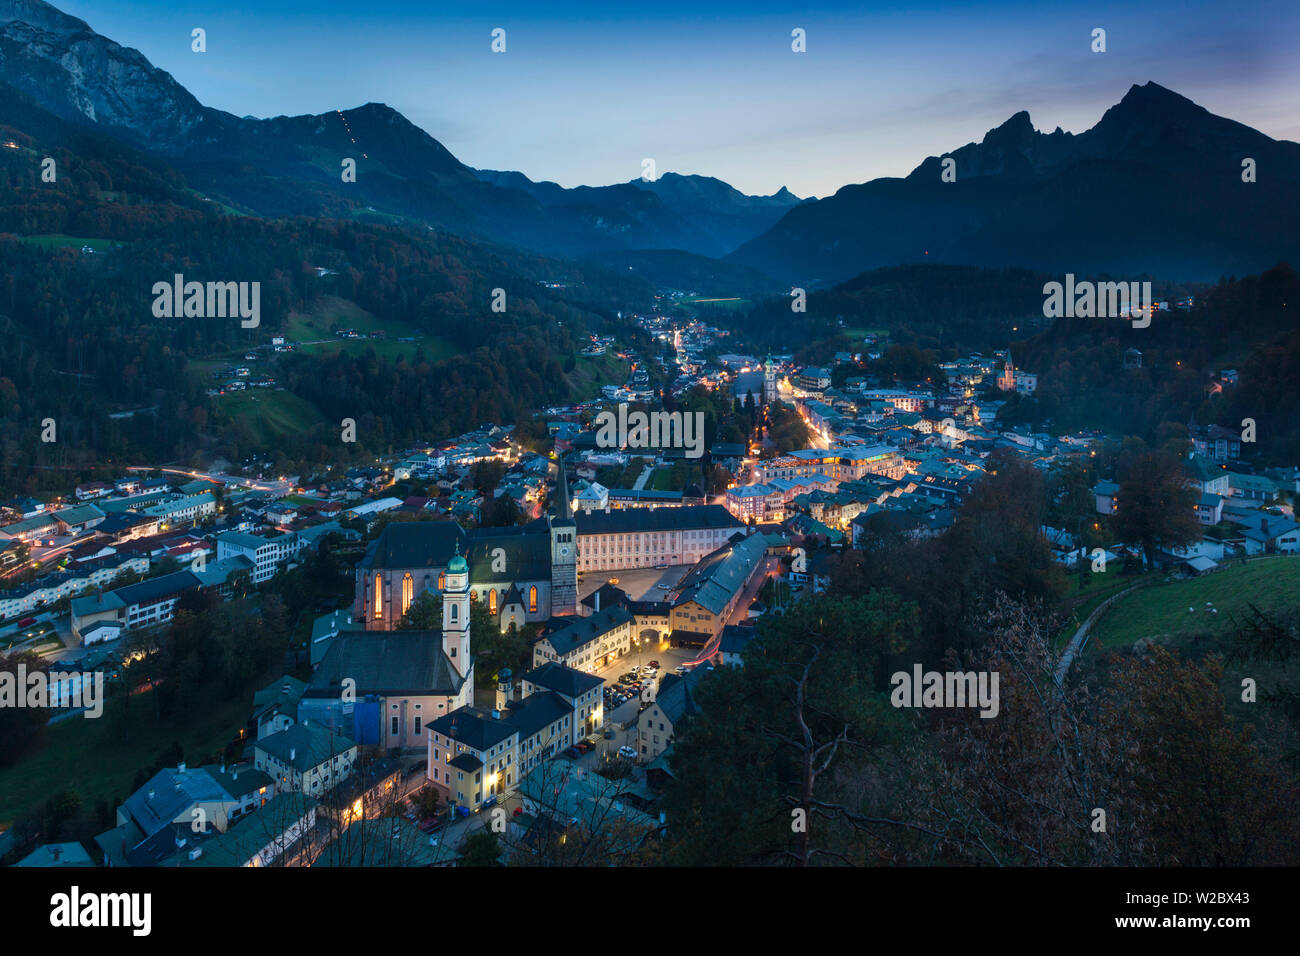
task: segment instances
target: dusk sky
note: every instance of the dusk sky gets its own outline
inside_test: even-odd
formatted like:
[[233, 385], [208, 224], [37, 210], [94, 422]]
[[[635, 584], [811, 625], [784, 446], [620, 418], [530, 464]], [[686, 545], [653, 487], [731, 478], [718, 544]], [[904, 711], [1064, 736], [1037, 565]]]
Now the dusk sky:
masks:
[[[643, 157], [654, 157], [658, 170], [718, 176], [745, 192], [768, 194], [785, 185], [801, 196], [830, 194], [843, 185], [907, 173], [923, 159], [965, 145], [1024, 108], [1041, 130], [1086, 130], [1135, 83], [1154, 81], [1275, 138], [1300, 140], [1300, 5], [1293, 0], [1257, 3], [1103, 2], [891, 3], [452, 3], [308, 0], [56, 0], [55, 5], [170, 72], [205, 104], [244, 116], [317, 113], [379, 101], [396, 108], [472, 167], [514, 170], [569, 186], [627, 181], [640, 176]], [[190, 30], [207, 30], [207, 53], [190, 52]], [[1107, 53], [1090, 52], [1091, 30], [1107, 30]], [[507, 53], [492, 54], [490, 31], [507, 30]], [[791, 52], [791, 29], [807, 32], [807, 53]]]

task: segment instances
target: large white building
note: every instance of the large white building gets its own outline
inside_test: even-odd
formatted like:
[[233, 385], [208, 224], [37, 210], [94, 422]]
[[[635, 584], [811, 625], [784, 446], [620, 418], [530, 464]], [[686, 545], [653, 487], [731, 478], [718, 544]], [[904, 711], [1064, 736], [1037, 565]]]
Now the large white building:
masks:
[[578, 513], [575, 517], [577, 524], [578, 570], [582, 572], [654, 567], [670, 565], [692, 565], [721, 546], [733, 535], [745, 529], [745, 525], [719, 504], [665, 509], [631, 509]]
[[299, 536], [291, 533], [265, 537], [237, 532], [226, 532], [217, 537], [217, 561], [221, 561], [234, 556], [245, 556], [254, 563], [252, 578], [254, 584], [259, 584], [273, 577], [279, 565], [291, 559], [297, 552], [300, 546]]

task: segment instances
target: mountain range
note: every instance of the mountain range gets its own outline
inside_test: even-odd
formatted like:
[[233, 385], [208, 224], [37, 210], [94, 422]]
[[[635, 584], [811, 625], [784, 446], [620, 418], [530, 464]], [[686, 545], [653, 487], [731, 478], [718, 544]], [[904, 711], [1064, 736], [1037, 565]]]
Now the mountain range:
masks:
[[[530, 179], [520, 172], [472, 169], [396, 111], [379, 103], [312, 116], [240, 117], [203, 105], [169, 74], [42, 0], [0, 0], [0, 80], [59, 118], [92, 127], [167, 162], [202, 196], [240, 213], [408, 220], [483, 241], [554, 256], [605, 256], [643, 250], [676, 250], [720, 260], [719, 275], [734, 265], [745, 276], [766, 275], [781, 283], [823, 287], [877, 267], [922, 262], [1025, 267], [1049, 272], [1155, 274], [1185, 280], [1259, 271], [1300, 251], [1300, 147], [1216, 115], [1154, 82], [1134, 87], [1083, 134], [1037, 131], [1026, 112], [1017, 113], [978, 142], [926, 159], [907, 176], [845, 186], [825, 200], [801, 200], [784, 188], [770, 196], [748, 196], [716, 178], [668, 173], [653, 181], [570, 188]], [[356, 182], [342, 182], [340, 170], [347, 157], [356, 160]], [[1242, 181], [1245, 160], [1254, 161], [1255, 182]]]
[[[1178, 94], [1151, 82], [1134, 86], [1094, 127], [1081, 134], [1036, 131], [1027, 112], [1017, 113], [983, 138], [942, 157], [929, 157], [905, 178], [886, 178], [844, 187], [831, 197], [791, 210], [776, 226], [729, 255], [729, 260], [810, 284], [828, 283], [870, 268], [913, 262], [956, 263], [990, 267], [1017, 266], [1052, 272], [1142, 274], [1201, 280], [1259, 271], [1300, 253], [1300, 143], [1274, 140], [1249, 127], [1215, 115]], [[1255, 182], [1243, 181], [1243, 161], [1254, 160]], [[941, 173], [949, 156], [955, 181], [945, 182]]]

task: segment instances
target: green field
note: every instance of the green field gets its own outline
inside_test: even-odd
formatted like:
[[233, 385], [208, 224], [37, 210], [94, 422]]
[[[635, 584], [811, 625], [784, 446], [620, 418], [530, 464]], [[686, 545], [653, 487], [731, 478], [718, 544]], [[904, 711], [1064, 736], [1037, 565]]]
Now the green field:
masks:
[[152, 768], [159, 754], [174, 741], [179, 742], [189, 763], [195, 766], [219, 756], [221, 749], [237, 734], [248, 714], [252, 697], [189, 709], [184, 719], [160, 726], [155, 719], [151, 696], [147, 693], [130, 699], [129, 707], [121, 697], [108, 701], [100, 718], [71, 717], [50, 726], [43, 748], [0, 772], [0, 821], [16, 821], [38, 809], [53, 795], [66, 788], [77, 790], [85, 806], [93, 806], [97, 799], [123, 799], [130, 794], [132, 781], [139, 770]]
[[79, 237], [73, 237], [55, 234], [51, 235], [29, 236], [20, 237], [21, 241], [36, 245], [52, 248], [63, 247], [71, 247], [79, 249], [84, 246], [89, 246], [98, 253], [123, 244], [118, 241], [106, 239]]
[[[322, 298], [310, 313], [290, 313], [286, 326], [286, 337], [302, 352], [308, 354], [323, 354], [341, 351], [360, 355], [370, 348], [379, 356], [390, 359], [403, 355], [413, 355], [420, 348], [430, 361], [439, 361], [457, 354], [459, 350], [451, 343], [437, 336], [430, 336], [405, 323], [382, 320], [348, 300], [332, 296]], [[367, 336], [373, 331], [384, 331], [385, 338], [338, 339], [332, 330], [337, 327], [353, 328]], [[418, 341], [414, 343], [397, 342], [397, 338], [416, 337]]]
[[267, 389], [254, 389], [241, 392], [229, 393], [219, 399], [219, 406], [223, 413], [239, 418], [249, 424], [262, 442], [271, 442], [280, 434], [306, 431], [320, 423], [321, 416], [313, 404], [287, 391]]
[[1088, 588], [1078, 590], [1078, 573], [1071, 573], [1068, 577], [1070, 590], [1059, 606], [1059, 610], [1067, 616], [1056, 636], [1055, 642], [1059, 647], [1068, 642], [1078, 628], [1099, 605], [1114, 594], [1140, 583], [1158, 579], [1158, 575], [1148, 573], [1122, 576], [1117, 572], [1102, 574], [1085, 573], [1091, 576], [1087, 578]]
[[577, 356], [575, 369], [567, 375], [574, 397], [581, 400], [598, 397], [601, 387], [606, 384], [620, 384], [625, 381], [630, 370], [630, 364], [611, 353], [593, 358]]
[[658, 491], [681, 491], [686, 485], [690, 471], [690, 466], [682, 462], [676, 462], [672, 466], [656, 469], [646, 487]]
[[702, 306], [726, 310], [741, 310], [749, 308], [751, 300], [746, 298], [736, 297], [710, 297], [701, 296], [697, 297], [684, 297], [676, 301], [681, 304]]
[[[1097, 624], [1091, 641], [1103, 647], [1116, 648], [1132, 644], [1145, 638], [1176, 646], [1195, 636], [1221, 636], [1248, 617], [1250, 604], [1264, 611], [1300, 606], [1300, 557], [1267, 557], [1183, 581], [1143, 588], [1114, 605]], [[1217, 615], [1205, 606], [1208, 600], [1218, 611]]]

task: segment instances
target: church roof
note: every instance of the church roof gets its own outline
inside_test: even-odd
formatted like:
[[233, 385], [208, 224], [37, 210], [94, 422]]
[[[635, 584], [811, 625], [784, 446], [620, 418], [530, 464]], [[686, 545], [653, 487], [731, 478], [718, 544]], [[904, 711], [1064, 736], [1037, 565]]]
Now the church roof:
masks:
[[481, 528], [470, 533], [470, 540], [466, 553], [470, 566], [470, 581], [471, 585], [486, 584], [510, 585], [516, 582], [544, 581], [549, 583], [551, 579], [551, 565], [550, 534], [543, 523], [540, 528], [533, 530], [529, 527]]
[[416, 522], [394, 522], [387, 525], [376, 540], [371, 544], [361, 564], [363, 568], [387, 569], [428, 567], [443, 568], [454, 552], [455, 546], [459, 544], [463, 552], [467, 537], [466, 533], [456, 521], [420, 521]]
[[367, 570], [429, 569], [431, 573], [441, 569], [449, 570], [458, 547], [463, 560], [469, 563], [470, 585], [488, 585], [551, 580], [550, 534], [543, 518], [522, 527], [481, 528], [466, 532], [455, 521], [390, 522], [371, 546], [360, 567]]
[[339, 694], [342, 679], [351, 677], [356, 683], [355, 690], [358, 695], [407, 693], [434, 696], [456, 696], [465, 682], [442, 650], [442, 631], [412, 630], [388, 632], [344, 632], [337, 637], [326, 652], [311, 679], [305, 697], [333, 697]]

